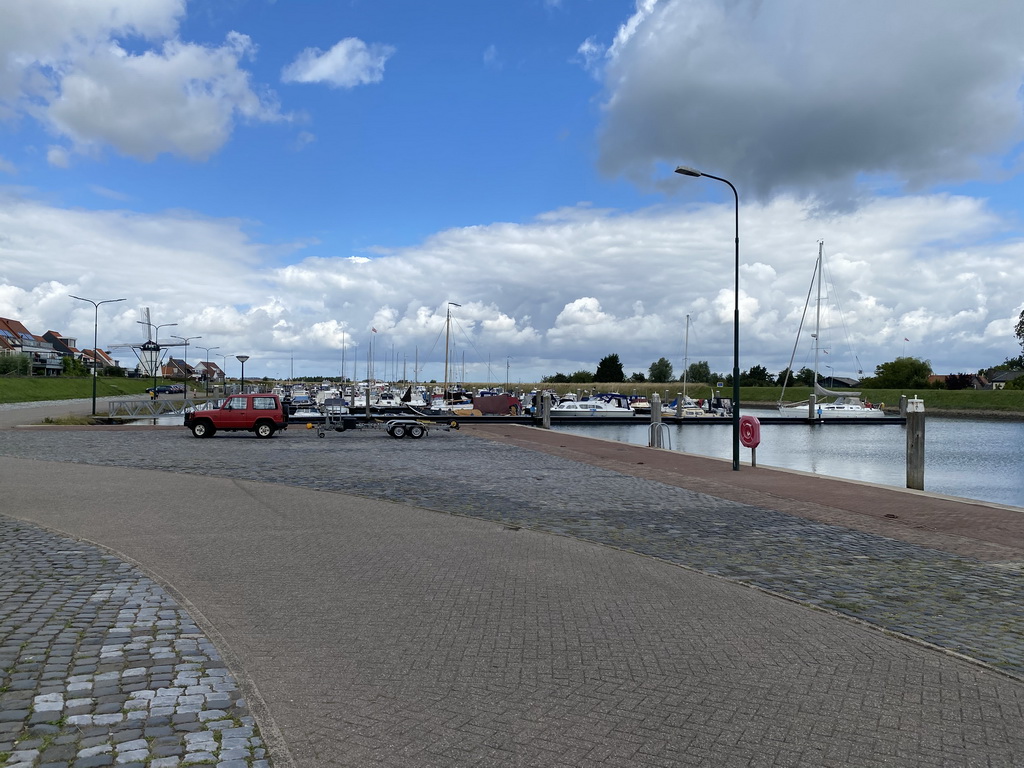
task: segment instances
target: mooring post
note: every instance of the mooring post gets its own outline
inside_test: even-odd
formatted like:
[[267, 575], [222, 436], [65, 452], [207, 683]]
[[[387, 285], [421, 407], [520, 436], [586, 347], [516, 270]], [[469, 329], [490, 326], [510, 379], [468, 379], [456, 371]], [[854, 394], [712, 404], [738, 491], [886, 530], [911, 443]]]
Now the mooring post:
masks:
[[815, 394], [810, 394], [808, 401], [808, 419], [813, 420], [817, 419], [817, 398]]
[[541, 412], [542, 427], [549, 430], [551, 426], [551, 394], [545, 391], [540, 397], [540, 401], [539, 405]]
[[677, 418], [681, 418], [683, 412], [684, 398], [682, 393], [677, 393], [675, 415]]
[[907, 401], [906, 408], [907, 462], [907, 489], [924, 490], [925, 450], [925, 419], [924, 402], [916, 397]]
[[660, 427], [662, 420], [661, 396], [656, 392], [652, 394], [651, 405], [651, 420], [649, 430], [649, 447], [658, 448], [663, 448]]

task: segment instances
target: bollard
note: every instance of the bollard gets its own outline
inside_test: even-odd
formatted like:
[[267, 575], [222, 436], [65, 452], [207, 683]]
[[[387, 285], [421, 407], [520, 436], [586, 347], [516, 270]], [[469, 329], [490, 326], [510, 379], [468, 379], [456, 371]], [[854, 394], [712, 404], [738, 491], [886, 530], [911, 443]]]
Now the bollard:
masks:
[[681, 418], [683, 413], [684, 401], [684, 397], [682, 393], [677, 393], [675, 415], [677, 418]]
[[808, 401], [808, 420], [814, 420], [818, 418], [816, 411], [817, 411], [817, 398], [815, 394], [810, 394]]
[[539, 406], [541, 413], [541, 426], [546, 429], [551, 429], [551, 418], [550, 414], [551, 410], [551, 397], [550, 393], [546, 392], [539, 398]]
[[651, 426], [649, 429], [649, 447], [658, 448], [664, 447], [661, 434], [661, 430], [656, 425], [662, 424], [662, 418], [661, 397], [656, 391], [652, 396], [651, 403]]
[[924, 490], [925, 448], [925, 421], [924, 402], [916, 397], [907, 401], [906, 407], [907, 459], [907, 478], [906, 487], [910, 489]]

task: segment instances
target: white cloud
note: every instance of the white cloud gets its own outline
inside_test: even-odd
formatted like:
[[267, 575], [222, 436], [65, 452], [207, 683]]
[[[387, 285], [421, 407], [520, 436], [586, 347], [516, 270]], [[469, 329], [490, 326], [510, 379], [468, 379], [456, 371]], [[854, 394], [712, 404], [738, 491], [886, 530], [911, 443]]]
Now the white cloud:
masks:
[[[1024, 138], [1020, 93], [1024, 65], [1018, 40], [1024, 25], [1024, 4], [1002, 3], [969, 6], [955, 0], [909, 0], [897, 4], [875, 0], [852, 3], [823, 3], [811, 0], [771, 4], [750, 0], [643, 0], [608, 50], [604, 72], [605, 115], [601, 138], [601, 164], [606, 172], [648, 178], [656, 165], [688, 164], [731, 179], [746, 195], [764, 198], [779, 190], [841, 199], [859, 182], [894, 183], [918, 189], [935, 182], [962, 180], [980, 172], [996, 176], [1002, 156]], [[592, 57], [597, 45], [589, 40], [580, 51]]]
[[70, 155], [64, 147], [56, 146], [50, 146], [47, 151], [47, 162], [54, 167], [65, 169], [70, 167]]
[[396, 52], [394, 47], [382, 44], [368, 44], [356, 38], [345, 38], [325, 52], [317, 48], [307, 48], [300, 53], [294, 62], [285, 67], [281, 76], [282, 82], [324, 83], [337, 88], [347, 88], [380, 82], [383, 78], [385, 62]]
[[[453, 334], [460, 363], [464, 351], [470, 377], [496, 379], [501, 359], [513, 356], [518, 379], [593, 368], [604, 355], [618, 353], [627, 372], [644, 371], [661, 356], [681, 366], [686, 314], [691, 316], [689, 358], [708, 361], [714, 371], [731, 370], [733, 295], [732, 204], [662, 207], [629, 213], [581, 208], [554, 211], [527, 225], [502, 223], [442, 231], [415, 246], [370, 257], [306, 257], [284, 266], [269, 266], [272, 251], [249, 237], [239, 222], [186, 215], [64, 210], [11, 194], [0, 206], [0, 315], [17, 317], [38, 333], [51, 328], [80, 336], [91, 330], [92, 316], [66, 297], [68, 293], [98, 298], [126, 297], [125, 308], [105, 309], [104, 336], [110, 341], [139, 340], [138, 308], [150, 306], [155, 323], [177, 322], [176, 334], [203, 336], [203, 344], [252, 355], [252, 374], [286, 375], [293, 355], [299, 372], [334, 372], [344, 342], [349, 362], [365, 359], [370, 326], [377, 326], [376, 347], [410, 362], [418, 357], [426, 377], [440, 378], [447, 302], [455, 302]], [[900, 355], [908, 336], [907, 353], [932, 360], [937, 372], [973, 371], [1018, 354], [1012, 331], [1024, 292], [1024, 242], [1007, 237], [1007, 224], [977, 200], [947, 195], [874, 200], [855, 212], [821, 215], [790, 197], [744, 207], [741, 222], [741, 367], [762, 364], [775, 373], [788, 362], [810, 282], [819, 237], [823, 239], [846, 322], [846, 333], [833, 315], [827, 343], [836, 373], [850, 375]]]
[[0, 172], [5, 173], [12, 174], [16, 174], [16, 168], [13, 163], [7, 160], [2, 156], [0, 156]]
[[[142, 3], [131, 0], [98, 0], [86, 4], [72, 0], [15, 0], [5, 5], [5, 22], [0, 33], [0, 59], [6, 63], [6, 71], [0, 66], [0, 101], [10, 115], [27, 114], [44, 121], [50, 130], [68, 139], [76, 152], [90, 152], [108, 146], [125, 155], [150, 160], [165, 152], [201, 161], [225, 144], [238, 120], [267, 121], [283, 119], [271, 94], [257, 92], [240, 62], [256, 53], [250, 38], [232, 31], [221, 46], [199, 46], [176, 39], [178, 24], [185, 11], [185, 0], [154, 0]], [[148, 44], [150, 49], [131, 53], [121, 40], [131, 41], [133, 51]]]

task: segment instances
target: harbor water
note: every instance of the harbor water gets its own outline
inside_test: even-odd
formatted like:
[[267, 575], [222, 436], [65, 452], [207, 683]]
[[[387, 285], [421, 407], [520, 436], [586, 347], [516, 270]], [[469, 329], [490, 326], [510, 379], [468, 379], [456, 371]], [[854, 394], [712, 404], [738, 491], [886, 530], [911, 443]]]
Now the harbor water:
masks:
[[[925, 444], [925, 491], [1015, 506], [1024, 508], [1024, 422], [932, 417], [926, 419]], [[783, 468], [901, 488], [906, 487], [906, 428], [898, 425], [826, 424], [762, 424], [760, 445], [756, 450], [756, 465]], [[732, 431], [731, 423], [667, 425], [672, 450], [725, 459], [732, 459]], [[579, 424], [575, 425], [553, 425], [552, 429], [640, 445], [648, 445], [648, 425]], [[740, 455], [744, 471], [751, 460], [751, 450], [741, 446]], [[757, 416], [755, 409], [746, 412]]]

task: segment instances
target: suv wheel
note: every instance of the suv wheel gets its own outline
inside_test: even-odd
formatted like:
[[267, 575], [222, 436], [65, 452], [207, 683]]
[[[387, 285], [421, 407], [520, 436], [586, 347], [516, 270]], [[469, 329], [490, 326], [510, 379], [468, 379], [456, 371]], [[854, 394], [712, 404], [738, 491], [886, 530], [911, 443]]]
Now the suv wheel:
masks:
[[255, 427], [255, 433], [258, 438], [269, 438], [273, 436], [274, 432], [274, 426], [269, 422], [264, 421], [259, 423]]
[[215, 434], [216, 430], [208, 420], [201, 420], [194, 423], [192, 427], [192, 432], [195, 438], [206, 438], [211, 437]]

